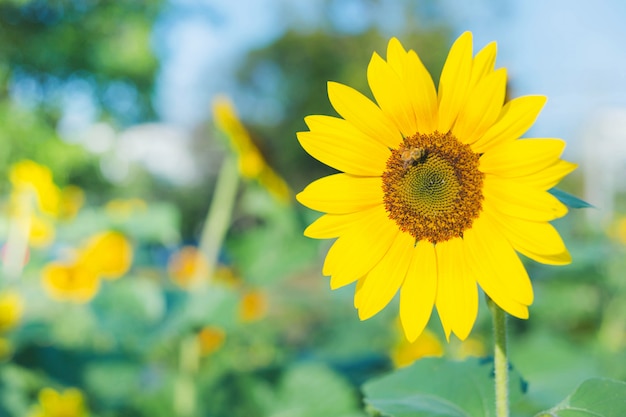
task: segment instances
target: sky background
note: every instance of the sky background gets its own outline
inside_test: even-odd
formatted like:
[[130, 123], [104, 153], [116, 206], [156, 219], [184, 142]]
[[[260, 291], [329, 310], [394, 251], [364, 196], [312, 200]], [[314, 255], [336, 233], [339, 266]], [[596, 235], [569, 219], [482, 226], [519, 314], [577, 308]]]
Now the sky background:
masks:
[[[414, 2], [424, 19], [423, 25], [447, 23], [457, 35], [466, 30], [473, 31], [475, 51], [494, 40], [498, 43], [498, 66], [508, 68], [514, 95], [541, 94], [548, 96], [549, 101], [533, 129], [535, 135], [567, 138], [566, 156], [578, 157], [583, 151], [581, 134], [597, 115], [606, 109], [626, 106], [626, 50], [623, 45], [626, 40], [626, 2], [615, 0], [598, 2], [563, 0], [544, 1], [540, 0], [508, 1], [483, 0], [465, 1], [442, 0], [433, 2]], [[230, 74], [245, 54], [274, 40], [292, 25], [304, 30], [324, 24], [318, 1], [304, 2], [281, 0], [234, 1], [229, 0], [171, 0], [155, 29], [155, 48], [162, 61], [155, 103], [163, 120], [178, 126], [191, 127], [207, 118], [210, 99], [216, 93], [232, 91], [233, 83]], [[348, 33], [361, 31], [375, 24], [386, 34], [393, 37], [405, 24], [398, 2], [382, 0], [374, 10], [361, 0], [332, 1], [334, 9], [330, 19]]]

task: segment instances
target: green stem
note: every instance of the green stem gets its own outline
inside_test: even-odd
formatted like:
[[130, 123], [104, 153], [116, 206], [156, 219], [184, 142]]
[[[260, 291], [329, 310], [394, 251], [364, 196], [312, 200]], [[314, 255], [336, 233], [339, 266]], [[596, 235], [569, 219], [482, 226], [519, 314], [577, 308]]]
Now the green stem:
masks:
[[[208, 279], [211, 280], [213, 275], [218, 258], [219, 252], [227, 230], [229, 226], [237, 193], [239, 177], [236, 157], [229, 155], [225, 159], [219, 172], [212, 199], [203, 228], [199, 244], [199, 250], [207, 262], [209, 269]], [[196, 276], [193, 282], [200, 282], [201, 277]], [[200, 269], [197, 269], [198, 273], [200, 273]]]
[[506, 344], [506, 317], [505, 312], [492, 301], [489, 299], [489, 305], [492, 312], [493, 319], [494, 337], [495, 346], [494, 353], [495, 383], [496, 417], [509, 417], [508, 392], [508, 364]]
[[195, 334], [190, 334], [181, 340], [180, 346], [179, 359], [179, 373], [174, 386], [174, 408], [177, 416], [182, 417], [188, 417], [195, 416], [197, 411], [197, 391], [195, 377], [198, 372], [199, 366], [199, 345]]

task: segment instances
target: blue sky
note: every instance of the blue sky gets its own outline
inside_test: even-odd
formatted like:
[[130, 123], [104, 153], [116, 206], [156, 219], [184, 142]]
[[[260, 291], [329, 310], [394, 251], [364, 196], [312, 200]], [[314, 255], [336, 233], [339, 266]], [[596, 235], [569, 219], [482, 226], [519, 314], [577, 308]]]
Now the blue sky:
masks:
[[[486, 0], [464, 1], [442, 0], [429, 4], [423, 11], [430, 19], [448, 22], [457, 34], [470, 29], [474, 34], [475, 50], [494, 40], [498, 43], [498, 66], [507, 67], [514, 89], [514, 96], [526, 94], [545, 94], [550, 99], [534, 128], [533, 135], [564, 137], [568, 140], [568, 152], [575, 154], [581, 150], [580, 133], [596, 114], [606, 108], [626, 106], [626, 24], [626, 2], [615, 0], [596, 2], [577, 0], [528, 0], [508, 1]], [[244, 1], [216, 0], [170, 0], [168, 9], [159, 23], [156, 34], [159, 55], [164, 58], [157, 95], [157, 105], [164, 121], [189, 127], [207, 118], [211, 94], [232, 91], [233, 85], [230, 75], [241, 58], [252, 48], [264, 45], [279, 36], [291, 24], [306, 28], [324, 23], [318, 2], [292, 2], [288, 0], [254, 0]], [[347, 0], [337, 4], [330, 18], [345, 25], [346, 31], [358, 31], [368, 24], [376, 24], [391, 36], [395, 27], [403, 27], [403, 16], [395, 1], [383, 0], [379, 11], [369, 11], [362, 0]], [[280, 17], [290, 15], [289, 22]]]

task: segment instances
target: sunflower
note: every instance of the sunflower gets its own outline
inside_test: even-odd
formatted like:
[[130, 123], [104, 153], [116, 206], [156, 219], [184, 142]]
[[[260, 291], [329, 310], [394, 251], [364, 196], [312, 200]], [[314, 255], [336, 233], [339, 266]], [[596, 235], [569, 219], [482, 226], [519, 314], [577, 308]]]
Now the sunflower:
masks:
[[406, 337], [412, 342], [422, 333], [435, 306], [447, 338], [453, 333], [463, 341], [469, 334], [477, 317], [480, 287], [498, 306], [515, 317], [526, 318], [534, 296], [531, 282], [518, 253], [543, 264], [567, 264], [572, 260], [558, 232], [549, 222], [565, 215], [568, 208], [548, 191], [577, 166], [559, 158], [566, 144], [560, 139], [520, 138], [531, 126], [547, 100], [542, 96], [524, 96], [505, 102], [507, 78], [506, 68], [495, 69], [496, 46], [493, 42], [473, 56], [472, 33], [466, 32], [453, 43], [443, 68], [438, 89], [414, 50], [407, 51], [395, 37], [389, 41], [386, 61], [374, 52], [366, 73], [376, 104], [350, 87], [334, 82], [327, 83], [330, 102], [341, 117], [317, 115], [305, 117], [309, 131], [297, 133], [298, 141], [310, 155], [341, 172], [316, 180], [297, 195], [298, 202], [324, 214], [303, 232], [310, 238], [336, 239], [328, 251], [323, 267], [333, 289], [356, 282], [354, 304], [362, 321], [380, 312], [399, 291], [400, 318]]

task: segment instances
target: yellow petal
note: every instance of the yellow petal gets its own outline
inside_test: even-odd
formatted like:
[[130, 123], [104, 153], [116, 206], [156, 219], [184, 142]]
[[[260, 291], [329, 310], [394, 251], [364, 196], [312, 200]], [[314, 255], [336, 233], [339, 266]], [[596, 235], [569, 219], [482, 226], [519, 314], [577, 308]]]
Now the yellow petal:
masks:
[[504, 293], [499, 296], [495, 293], [493, 299], [507, 297], [523, 305], [531, 305], [534, 297], [530, 279], [524, 266], [511, 245], [502, 232], [498, 229], [497, 224], [493, 219], [496, 215], [485, 209], [480, 217], [474, 221], [472, 228], [464, 232], [464, 239], [469, 239], [467, 246], [472, 248], [471, 254], [475, 258], [475, 263], [484, 274], [477, 275], [479, 284], [488, 288], [495, 288]]
[[564, 216], [568, 211], [567, 207], [563, 204], [555, 197], [546, 191], [531, 187], [523, 183], [514, 180], [498, 178], [487, 174], [484, 179], [483, 192], [485, 198], [497, 211], [507, 215], [533, 221], [550, 221]]
[[338, 237], [347, 230], [352, 227], [352, 225], [362, 217], [363, 212], [354, 212], [356, 213], [340, 214], [326, 214], [320, 217], [306, 228], [303, 235], [310, 238], [323, 239], [329, 239]]
[[123, 234], [118, 232], [106, 231], [92, 236], [80, 256], [79, 262], [94, 271], [98, 276], [109, 279], [115, 279], [121, 277], [130, 269], [133, 253], [131, 244]]
[[493, 146], [502, 142], [509, 141], [519, 138], [532, 126], [541, 110], [546, 102], [546, 96], [525, 96], [513, 99], [506, 103], [502, 109], [498, 119], [472, 146], [473, 151], [479, 153], [485, 153]]
[[418, 131], [422, 134], [428, 134], [434, 132], [438, 126], [438, 103], [437, 94], [432, 77], [415, 52], [411, 50], [408, 54], [406, 62], [406, 74], [405, 83], [407, 92], [412, 99], [412, 103], [417, 124]]
[[82, 303], [90, 301], [96, 294], [100, 286], [100, 281], [95, 273], [90, 269], [78, 264], [65, 264], [58, 262], [52, 262], [44, 267], [42, 271], [42, 284], [47, 293], [54, 299], [61, 301], [67, 300]]
[[561, 265], [571, 263], [571, 258], [560, 235], [552, 225], [546, 222], [534, 222], [508, 216], [494, 216], [495, 221], [515, 250], [536, 261], [542, 263]]
[[542, 170], [526, 176], [516, 178], [516, 180], [533, 187], [543, 190], [548, 190], [558, 184], [562, 178], [576, 169], [579, 165], [567, 161], [559, 160], [554, 164]]
[[400, 131], [403, 136], [411, 136], [417, 132], [417, 126], [411, 102], [407, 94], [404, 84], [398, 75], [378, 54], [374, 53], [370, 61], [367, 71], [368, 83], [377, 102], [383, 112], [388, 118], [394, 122], [396, 129]]
[[0, 295], [0, 333], [4, 333], [15, 327], [19, 322], [23, 316], [24, 304], [22, 297], [17, 293], [9, 290], [10, 291], [3, 291]]
[[443, 68], [439, 84], [438, 93], [439, 113], [438, 128], [439, 132], [445, 133], [450, 130], [457, 117], [459, 112], [465, 102], [470, 86], [470, 80], [473, 60], [472, 57], [472, 34], [469, 32], [464, 32], [453, 44]]
[[337, 214], [343, 214], [358, 211], [382, 204], [383, 200], [382, 181], [380, 177], [358, 177], [347, 174], [334, 174], [317, 180], [310, 184], [300, 193], [296, 195], [296, 199], [302, 204], [314, 210]]
[[392, 149], [397, 147], [402, 140], [402, 136], [400, 132], [389, 118], [383, 113], [381, 109], [364, 95], [352, 88], [335, 82], [328, 82], [328, 93], [330, 101], [335, 110], [345, 119], [371, 138]]
[[405, 62], [407, 57], [407, 53], [401, 43], [396, 37], [392, 37], [388, 43], [387, 50], [387, 62], [390, 66], [401, 79], [404, 80], [406, 76], [405, 71]]
[[364, 276], [374, 267], [387, 252], [398, 235], [399, 230], [393, 221], [389, 220], [382, 204], [373, 208], [364, 211], [359, 214], [361, 218], [354, 222], [353, 226], [344, 232], [331, 247], [327, 255], [323, 268], [323, 275], [331, 275], [330, 286], [334, 289], [347, 285]]
[[493, 242], [489, 240], [493, 233], [489, 230], [485, 231], [486, 223], [485, 218], [478, 218], [471, 229], [465, 230], [463, 238], [466, 250], [466, 261], [475, 278], [485, 293], [499, 306], [513, 316], [520, 318], [528, 318], [527, 304], [521, 303], [515, 296], [516, 291], [507, 284], [507, 277], [500, 271], [499, 266], [510, 258], [517, 269], [517, 273], [524, 277], [522, 280], [523, 290], [526, 294], [526, 300], [532, 300], [532, 288], [523, 268], [519, 271], [519, 260], [512, 250], [506, 251], [509, 258], [497, 259], [498, 251], [504, 252], [502, 248], [491, 248], [502, 241]]
[[355, 295], [355, 304], [358, 309], [359, 317], [362, 321], [370, 318], [382, 310], [393, 298], [404, 281], [410, 263], [414, 245], [414, 238], [408, 234], [401, 232], [393, 242], [387, 253], [381, 260], [366, 276], [363, 285]]
[[311, 132], [300, 132], [296, 135], [301, 145], [310, 155], [331, 167], [350, 174], [365, 176], [380, 176], [386, 166], [386, 162], [390, 154], [389, 149], [357, 129], [351, 124], [343, 119], [327, 116], [307, 116], [305, 120]]
[[473, 64], [470, 85], [474, 86], [493, 71], [495, 63], [497, 50], [497, 46], [495, 42], [491, 42], [475, 55]]
[[411, 342], [417, 339], [425, 328], [430, 318], [435, 300], [437, 285], [437, 267], [435, 251], [435, 247], [429, 242], [423, 241], [418, 243], [413, 251], [413, 256], [404, 282], [400, 292], [400, 316], [402, 325], [407, 339]]
[[458, 118], [452, 130], [454, 134], [461, 142], [470, 144], [476, 141], [496, 120], [501, 112], [504, 101], [506, 88], [506, 70], [502, 68], [491, 73], [479, 81], [477, 85], [471, 91], [469, 96], [459, 112]]
[[436, 250], [438, 270], [438, 283], [436, 299], [436, 306], [448, 341], [451, 331], [461, 340], [465, 340], [470, 333], [478, 313], [478, 294], [476, 282], [471, 276], [465, 263], [464, 245], [462, 239], [457, 238], [436, 244]]
[[565, 147], [565, 141], [558, 139], [522, 139], [503, 143], [498, 146], [493, 147], [482, 155], [480, 159], [480, 170], [483, 172], [496, 175], [507, 178], [521, 177], [538, 172], [557, 162]]

